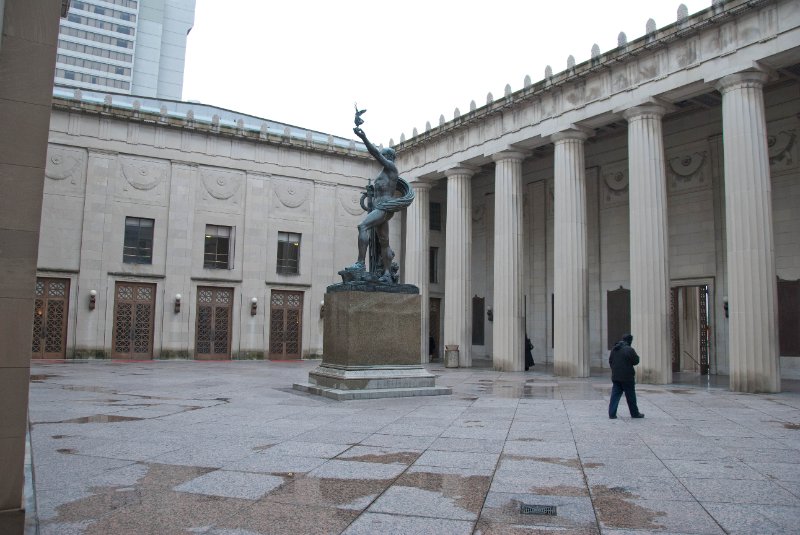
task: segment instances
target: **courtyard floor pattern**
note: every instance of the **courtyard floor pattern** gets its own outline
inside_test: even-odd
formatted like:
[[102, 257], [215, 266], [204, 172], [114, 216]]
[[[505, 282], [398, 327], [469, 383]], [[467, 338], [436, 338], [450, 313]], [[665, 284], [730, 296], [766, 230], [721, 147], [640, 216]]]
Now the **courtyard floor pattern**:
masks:
[[[637, 392], [644, 419], [630, 419], [623, 401], [617, 421], [607, 419], [610, 379], [602, 371], [587, 379], [557, 378], [546, 367], [523, 373], [496, 372], [485, 366], [455, 370], [429, 364], [440, 385], [452, 387], [453, 395], [338, 402], [292, 390], [319, 361], [273, 362], [249, 361], [217, 362], [183, 361], [132, 362], [85, 361], [32, 363], [29, 410], [33, 489], [28, 508], [27, 533], [44, 535], [175, 534], [196, 535], [317, 534], [539, 534], [581, 535], [692, 534], [791, 534], [800, 526], [800, 393], [793, 382], [780, 394], [740, 394], [690, 376], [668, 386], [638, 385]], [[556, 515], [522, 514], [523, 505], [556, 506]]]

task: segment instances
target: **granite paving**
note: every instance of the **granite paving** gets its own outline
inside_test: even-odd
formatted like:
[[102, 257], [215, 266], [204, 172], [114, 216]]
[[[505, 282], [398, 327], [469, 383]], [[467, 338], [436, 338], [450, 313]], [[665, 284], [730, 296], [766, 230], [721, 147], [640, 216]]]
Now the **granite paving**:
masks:
[[800, 382], [785, 380], [779, 394], [744, 394], [729, 392], [726, 378], [676, 374], [671, 385], [637, 385], [637, 394], [645, 419], [631, 419], [623, 402], [616, 421], [606, 417], [611, 382], [606, 371], [594, 369], [589, 379], [557, 378], [546, 365], [515, 373], [493, 371], [489, 362], [476, 358], [472, 369], [450, 369], [436, 363], [427, 365], [439, 385], [453, 388], [453, 395], [337, 401], [293, 390], [292, 384], [304, 382], [319, 361], [35, 361], [30, 369], [30, 476], [27, 480], [27, 535], [74, 535], [459, 534], [661, 535], [796, 534], [800, 525]]

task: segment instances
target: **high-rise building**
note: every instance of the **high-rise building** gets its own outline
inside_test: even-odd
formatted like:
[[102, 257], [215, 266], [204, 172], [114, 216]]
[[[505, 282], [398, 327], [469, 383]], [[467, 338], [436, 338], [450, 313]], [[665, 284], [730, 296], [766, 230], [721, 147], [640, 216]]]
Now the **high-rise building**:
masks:
[[181, 100], [187, 34], [191, 30], [194, 20], [195, 0], [72, 0], [67, 18], [61, 20], [55, 76], [55, 84], [175, 100]]

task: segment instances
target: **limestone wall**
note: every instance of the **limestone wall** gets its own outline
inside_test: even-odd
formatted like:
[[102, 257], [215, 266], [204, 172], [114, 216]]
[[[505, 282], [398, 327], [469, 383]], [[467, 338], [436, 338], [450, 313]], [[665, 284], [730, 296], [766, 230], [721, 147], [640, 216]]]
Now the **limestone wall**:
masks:
[[[319, 309], [327, 285], [337, 281], [336, 272], [356, 260], [356, 226], [364, 214], [358, 203], [363, 185], [379, 171], [371, 158], [362, 151], [331, 150], [235, 138], [199, 128], [194, 131], [153, 124], [132, 117], [108, 118], [92, 109], [73, 110], [54, 108], [52, 115], [45, 184], [38, 275], [71, 279], [66, 356], [109, 356], [113, 337], [114, 286], [117, 281], [132, 281], [156, 284], [154, 357], [191, 357], [194, 352], [197, 286], [230, 287], [234, 289], [232, 352], [235, 357], [263, 357], [268, 344], [270, 291], [274, 289], [292, 289], [303, 293], [302, 352], [305, 357], [322, 353], [322, 336]], [[152, 265], [124, 263], [122, 253], [125, 218], [129, 216], [155, 219]], [[204, 232], [207, 224], [230, 226], [235, 230], [232, 269], [203, 269]], [[300, 274], [282, 276], [276, 272], [278, 232], [301, 233]], [[392, 225], [393, 248], [402, 256], [400, 217]], [[96, 309], [88, 309], [89, 290], [97, 291]], [[183, 296], [180, 313], [174, 313], [175, 294]], [[251, 298], [258, 299], [258, 314], [250, 316]]]

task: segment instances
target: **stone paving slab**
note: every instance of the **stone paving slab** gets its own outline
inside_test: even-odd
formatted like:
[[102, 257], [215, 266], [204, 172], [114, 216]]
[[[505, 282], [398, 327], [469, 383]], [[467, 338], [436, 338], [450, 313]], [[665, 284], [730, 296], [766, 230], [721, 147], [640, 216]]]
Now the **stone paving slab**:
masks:
[[[795, 533], [800, 522], [800, 388], [792, 382], [786, 392], [766, 395], [739, 394], [706, 384], [638, 385], [637, 392], [646, 419], [632, 421], [622, 407], [618, 420], [607, 419], [609, 379], [603, 372], [589, 379], [557, 379], [544, 366], [527, 373], [499, 373], [484, 367], [453, 370], [429, 365], [439, 384], [453, 388], [453, 395], [338, 402], [292, 390], [318, 362], [217, 362], [165, 361], [126, 363], [92, 361], [79, 363], [32, 363], [30, 407], [32, 458], [39, 534], [103, 535], [165, 533], [221, 535], [427, 533], [441, 534], [680, 535]], [[557, 516], [521, 514], [521, 504], [556, 505]]]

